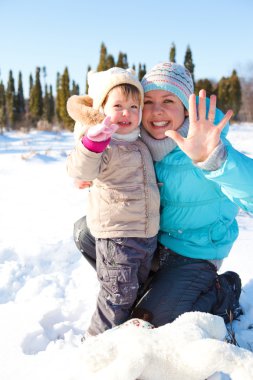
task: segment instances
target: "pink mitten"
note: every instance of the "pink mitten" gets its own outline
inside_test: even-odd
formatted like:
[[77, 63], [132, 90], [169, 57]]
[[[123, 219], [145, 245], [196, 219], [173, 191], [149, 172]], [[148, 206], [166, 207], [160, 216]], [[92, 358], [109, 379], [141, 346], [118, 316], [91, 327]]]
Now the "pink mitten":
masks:
[[102, 123], [91, 127], [88, 129], [87, 134], [88, 139], [98, 142], [104, 141], [110, 138], [115, 131], [120, 127], [116, 124], [111, 123], [111, 117], [107, 116], [103, 121]]

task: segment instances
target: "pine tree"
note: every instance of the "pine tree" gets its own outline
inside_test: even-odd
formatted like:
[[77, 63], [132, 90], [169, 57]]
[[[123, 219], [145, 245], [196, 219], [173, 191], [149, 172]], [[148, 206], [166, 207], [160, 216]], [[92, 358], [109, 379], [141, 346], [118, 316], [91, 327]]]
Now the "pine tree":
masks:
[[50, 100], [47, 85], [46, 83], [44, 91], [43, 104], [43, 114], [42, 116], [43, 120], [50, 122]]
[[120, 52], [119, 51], [118, 57], [117, 64], [116, 62], [116, 67], [121, 67], [119, 68], [127, 69], [128, 67], [127, 54]]
[[217, 93], [217, 105], [223, 112], [227, 112], [230, 107], [230, 83], [229, 78], [222, 77], [220, 81], [218, 82]]
[[85, 93], [86, 94], [88, 94], [88, 72], [91, 71], [91, 67], [89, 64], [87, 68], [86, 78]]
[[29, 79], [29, 96], [30, 98], [32, 88], [33, 88], [34, 83], [33, 80], [32, 74], [30, 74]]
[[40, 78], [40, 69], [38, 66], [36, 69], [35, 82], [31, 90], [31, 92], [29, 102], [29, 116], [30, 114], [31, 121], [34, 125], [39, 121], [43, 114], [43, 98], [41, 85]]
[[143, 77], [146, 73], [146, 66], [145, 64], [141, 65], [141, 63], [139, 63], [138, 74], [138, 79], [141, 81]]
[[106, 61], [106, 65], [107, 69], [109, 69], [113, 67], [115, 67], [115, 62], [114, 57], [110, 54], [109, 56], [108, 54]]
[[2, 135], [5, 126], [6, 124], [7, 119], [6, 110], [6, 105], [5, 90], [3, 82], [1, 80], [0, 85], [0, 132]]
[[62, 122], [64, 126], [70, 129], [74, 128], [73, 127], [73, 121], [68, 114], [66, 107], [66, 105], [67, 101], [70, 96], [70, 92], [69, 83], [70, 82], [68, 68], [66, 67], [63, 74], [60, 78], [60, 82], [58, 90], [57, 99], [58, 97], [58, 106], [59, 106], [58, 110], [60, 118], [60, 122]]
[[230, 102], [230, 107], [234, 112], [234, 117], [232, 118], [236, 119], [242, 104], [242, 94], [240, 81], [237, 75], [237, 74], [236, 70], [233, 70], [232, 74], [229, 80], [230, 84], [230, 98], [231, 104]]
[[54, 98], [53, 93], [52, 85], [50, 85], [49, 92], [49, 105], [50, 103], [49, 112], [49, 122], [52, 122], [54, 118], [55, 112], [55, 102]]
[[61, 123], [62, 122], [60, 112], [60, 98], [59, 100], [60, 92], [60, 87], [61, 77], [59, 72], [57, 72], [56, 83], [56, 107], [55, 105], [56, 111], [55, 109], [56, 113], [56, 116], [59, 123]]
[[50, 88], [48, 92], [48, 87], [46, 84], [45, 87], [43, 102], [43, 119], [47, 121], [48, 123], [52, 123], [54, 115], [54, 100], [52, 90], [52, 85], [50, 85]]
[[234, 70], [229, 78], [224, 77], [220, 80], [218, 84], [217, 97], [217, 103], [219, 107], [223, 112], [227, 112], [231, 108], [234, 112], [234, 117], [232, 118], [236, 119], [240, 109], [241, 105], [241, 101], [242, 97], [240, 80], [239, 79], [235, 70]]
[[45, 89], [46, 84], [47, 70], [45, 66], [43, 66], [42, 69], [42, 73], [43, 79], [44, 87]]
[[214, 88], [212, 82], [208, 79], [201, 79], [197, 81], [195, 85], [195, 91], [194, 91], [196, 95], [199, 95], [199, 91], [202, 89], [204, 89], [206, 92], [207, 97], [210, 97], [213, 93], [214, 95]]
[[24, 120], [25, 116], [25, 100], [23, 91], [22, 74], [23, 73], [19, 72], [18, 81], [18, 86], [17, 99], [17, 103], [16, 108], [17, 106], [17, 115], [18, 121], [20, 121]]
[[9, 71], [9, 76], [6, 93], [6, 104], [7, 118], [7, 122], [8, 128], [14, 128], [14, 126], [16, 119], [16, 103], [15, 86], [12, 70]]
[[79, 95], [79, 85], [75, 83], [74, 79], [72, 82], [72, 88], [70, 94], [71, 95]]
[[174, 41], [171, 46], [169, 57], [169, 61], [172, 62], [176, 62], [176, 47], [174, 43]]
[[188, 69], [192, 76], [193, 82], [193, 83], [195, 82], [194, 77], [194, 69], [195, 65], [193, 64], [192, 53], [189, 45], [188, 44], [187, 49], [185, 54], [184, 65], [184, 66]]
[[100, 50], [100, 56], [99, 63], [97, 67], [97, 71], [103, 71], [107, 69], [107, 49], [104, 43], [102, 42]]
[[241, 121], [253, 121], [253, 106], [252, 108], [253, 102], [253, 78], [240, 78], [240, 82], [242, 97], [242, 101], [241, 99], [242, 104], [240, 110], [239, 115], [236, 116], [236, 120], [240, 118]]

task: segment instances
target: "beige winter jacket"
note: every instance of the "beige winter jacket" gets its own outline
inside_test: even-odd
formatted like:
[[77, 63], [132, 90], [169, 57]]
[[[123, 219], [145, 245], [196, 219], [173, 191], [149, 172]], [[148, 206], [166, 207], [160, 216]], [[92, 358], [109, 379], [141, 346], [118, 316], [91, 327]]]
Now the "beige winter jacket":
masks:
[[139, 139], [133, 142], [121, 141], [112, 139], [110, 144], [103, 153], [95, 153], [90, 151], [85, 148], [79, 139], [75, 149], [69, 155], [67, 161], [67, 169], [70, 176], [74, 178], [86, 181], [93, 181], [93, 185], [90, 189], [87, 207], [87, 223], [93, 236], [100, 238], [135, 237], [152, 237], [157, 234], [159, 227], [159, 214], [160, 200], [154, 168], [150, 152], [143, 142]]

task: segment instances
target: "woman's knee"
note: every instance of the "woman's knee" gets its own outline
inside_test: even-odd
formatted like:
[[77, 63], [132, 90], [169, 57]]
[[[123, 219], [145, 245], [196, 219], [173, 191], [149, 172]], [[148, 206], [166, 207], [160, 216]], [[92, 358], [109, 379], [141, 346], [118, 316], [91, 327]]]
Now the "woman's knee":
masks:
[[73, 234], [74, 240], [79, 249], [80, 249], [79, 247], [82, 240], [82, 236], [86, 234], [87, 229], [88, 229], [86, 221], [86, 217], [85, 216], [81, 218], [74, 223], [74, 227]]
[[95, 239], [91, 234], [86, 222], [86, 215], [75, 222], [74, 226], [73, 235], [76, 246], [85, 258], [89, 261], [91, 265], [95, 268], [96, 260]]

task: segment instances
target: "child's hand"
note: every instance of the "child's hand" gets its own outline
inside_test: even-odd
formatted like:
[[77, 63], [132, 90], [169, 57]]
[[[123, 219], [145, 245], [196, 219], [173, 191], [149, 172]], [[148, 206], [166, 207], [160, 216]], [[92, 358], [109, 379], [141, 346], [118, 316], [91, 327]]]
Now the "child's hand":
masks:
[[189, 120], [190, 124], [187, 138], [183, 138], [177, 131], [166, 131], [166, 135], [172, 138], [180, 148], [183, 151], [195, 162], [200, 162], [205, 161], [208, 157], [218, 145], [220, 140], [220, 135], [223, 129], [232, 116], [234, 111], [229, 110], [218, 125], [214, 125], [213, 122], [215, 118], [216, 102], [216, 96], [212, 95], [210, 98], [210, 108], [208, 113], [208, 117], [206, 117], [206, 93], [204, 89], [199, 92], [199, 101], [198, 110], [197, 112], [196, 97], [193, 93], [189, 99]]
[[90, 181], [84, 181], [76, 179], [74, 182], [75, 187], [77, 187], [79, 189], [84, 189], [89, 187], [92, 186], [92, 182]]
[[108, 139], [114, 134], [119, 127], [117, 124], [113, 124], [111, 121], [111, 117], [107, 116], [103, 121], [101, 124], [96, 125], [89, 128], [87, 132], [87, 136], [90, 140], [98, 142], [107, 140]]

